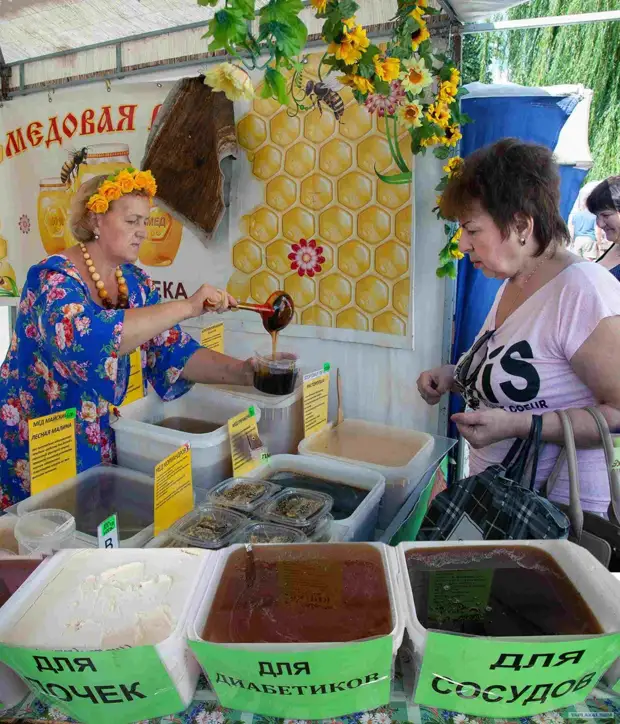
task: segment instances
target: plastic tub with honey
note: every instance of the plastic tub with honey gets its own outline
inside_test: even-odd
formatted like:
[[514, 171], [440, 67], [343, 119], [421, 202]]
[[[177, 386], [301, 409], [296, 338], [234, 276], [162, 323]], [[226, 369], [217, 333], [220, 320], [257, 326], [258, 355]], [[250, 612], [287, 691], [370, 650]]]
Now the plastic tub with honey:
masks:
[[[299, 487], [329, 494], [334, 502], [331, 511], [333, 517], [332, 528], [332, 540], [370, 541], [375, 539], [375, 535], [380, 507], [385, 491], [385, 479], [378, 471], [366, 469], [349, 464], [314, 456], [288, 455], [272, 455], [265, 463], [247, 475], [250, 479], [255, 478], [264, 479], [286, 487]], [[338, 528], [343, 529], [339, 535]]]
[[315, 456], [360, 466], [377, 471], [385, 478], [386, 487], [379, 515], [378, 526], [382, 529], [387, 528], [418, 482], [417, 458], [433, 448], [433, 437], [427, 433], [354, 419], [346, 419], [335, 428], [331, 423], [317, 433], [301, 441], [298, 450], [302, 456]]
[[76, 476], [22, 501], [16, 505], [16, 512], [19, 518], [30, 512], [53, 508], [65, 511], [75, 518], [74, 547], [98, 547], [97, 526], [115, 512], [118, 517], [118, 532], [120, 547], [140, 548], [153, 537], [153, 504], [154, 486], [153, 479], [141, 473], [118, 466], [99, 465], [82, 472]]
[[238, 478], [232, 478], [217, 485], [208, 492], [207, 500], [210, 504], [231, 508], [246, 514], [250, 514], [264, 503], [281, 489], [280, 485], [260, 479]]
[[[177, 400], [163, 401], [153, 390], [144, 397], [122, 408], [121, 416], [111, 422], [116, 434], [117, 459], [120, 465], [152, 475], [156, 465], [187, 442], [191, 444], [193, 485], [197, 500], [201, 501], [209, 488], [232, 476], [231, 450], [227, 424], [229, 419], [247, 410], [249, 406], [243, 399], [207, 385], [198, 384]], [[256, 409], [256, 419], [261, 433], [261, 410]], [[172, 420], [174, 425], [161, 425]], [[208, 429], [209, 433], [195, 431]]]
[[452, 632], [459, 635], [493, 637], [515, 641], [547, 641], [557, 637], [592, 635], [617, 632], [620, 619], [620, 587], [609, 574], [586, 550], [567, 541], [468, 541], [460, 542], [401, 543], [397, 548], [400, 585], [404, 594], [406, 635], [401, 657], [406, 693], [413, 696], [422, 664], [428, 629]]
[[[0, 556], [0, 610], [43, 562], [39, 560], [15, 556], [4, 558]], [[15, 706], [28, 694], [29, 690], [24, 681], [13, 671], [4, 664], [0, 662], [0, 712], [7, 710]]]
[[395, 562], [391, 550], [382, 544], [372, 543], [307, 544], [255, 546], [249, 552], [245, 546], [234, 545], [219, 553], [214, 572], [194, 622], [189, 631], [190, 638], [220, 644], [235, 649], [256, 650], [268, 646], [269, 651], [287, 650], [300, 651], [325, 649], [345, 643], [383, 636], [392, 637], [394, 657], [402, 640], [403, 624], [394, 575]]

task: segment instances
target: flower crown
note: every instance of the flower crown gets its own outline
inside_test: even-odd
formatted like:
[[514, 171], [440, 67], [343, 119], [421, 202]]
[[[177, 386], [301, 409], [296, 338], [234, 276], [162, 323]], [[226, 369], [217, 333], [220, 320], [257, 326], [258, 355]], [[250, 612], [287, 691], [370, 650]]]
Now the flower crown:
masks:
[[145, 193], [152, 199], [157, 193], [157, 185], [151, 171], [141, 171], [128, 167], [110, 176], [98, 187], [97, 192], [88, 199], [86, 206], [88, 210], [96, 214], [103, 214], [107, 212], [111, 203], [126, 195], [137, 191]]

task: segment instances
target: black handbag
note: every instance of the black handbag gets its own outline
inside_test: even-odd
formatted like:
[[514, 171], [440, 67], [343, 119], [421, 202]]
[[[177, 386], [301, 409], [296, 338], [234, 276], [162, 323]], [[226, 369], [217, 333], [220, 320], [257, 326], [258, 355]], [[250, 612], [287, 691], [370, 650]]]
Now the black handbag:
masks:
[[527, 441], [516, 440], [502, 463], [490, 466], [479, 474], [457, 481], [434, 499], [422, 523], [416, 541], [468, 540], [522, 540], [567, 539], [570, 525], [567, 516], [549, 501], [534, 490], [542, 425], [541, 416], [533, 416], [531, 429]]
[[612, 439], [607, 422], [601, 413], [597, 408], [590, 407], [586, 409], [596, 421], [606, 459], [610, 492], [610, 502], [607, 520], [598, 515], [582, 510], [579, 491], [579, 474], [577, 454], [570, 411], [557, 411], [562, 424], [565, 443], [551, 475], [540, 491], [545, 497], [551, 493], [557, 481], [558, 476], [565, 462], [568, 467], [569, 479], [570, 503], [566, 505], [555, 503], [557, 507], [566, 512], [571, 524], [569, 539], [588, 550], [601, 563], [613, 572], [620, 572], [620, 474], [613, 466], [614, 455]]

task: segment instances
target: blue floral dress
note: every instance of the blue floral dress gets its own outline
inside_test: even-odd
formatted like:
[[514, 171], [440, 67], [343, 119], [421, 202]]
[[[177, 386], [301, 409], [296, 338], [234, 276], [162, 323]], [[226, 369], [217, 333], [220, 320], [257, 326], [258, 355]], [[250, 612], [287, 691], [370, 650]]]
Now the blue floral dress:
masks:
[[[29, 270], [20, 301], [15, 330], [6, 359], [0, 368], [0, 510], [28, 496], [30, 492], [30, 473], [28, 445], [28, 420], [76, 407], [76, 448], [78, 473], [102, 462], [113, 462], [115, 457], [114, 439], [109, 420], [109, 405], [119, 405], [125, 396], [130, 370], [129, 355], [118, 356], [126, 310], [105, 310], [93, 302], [88, 288], [74, 264], [65, 257], [55, 254]], [[143, 377], [164, 400], [175, 399], [188, 391], [192, 385], [180, 377], [184, 366], [200, 345], [176, 325], [141, 346]], [[122, 270], [129, 289], [129, 307], [140, 307], [159, 303], [159, 295], [148, 275], [134, 265], [125, 265]]]

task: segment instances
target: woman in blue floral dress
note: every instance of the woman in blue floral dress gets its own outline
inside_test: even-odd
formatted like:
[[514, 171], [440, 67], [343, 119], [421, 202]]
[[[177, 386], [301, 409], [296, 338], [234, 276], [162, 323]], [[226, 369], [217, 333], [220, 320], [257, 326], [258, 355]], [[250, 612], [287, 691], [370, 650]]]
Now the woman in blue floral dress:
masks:
[[51, 256], [29, 270], [19, 306], [16, 325], [7, 358], [0, 368], [0, 510], [30, 495], [28, 420], [76, 407], [76, 447], [78, 472], [102, 462], [114, 462], [114, 440], [109, 421], [109, 406], [121, 404], [126, 392], [130, 368], [129, 354], [140, 346], [144, 380], [164, 399], [171, 400], [185, 394], [195, 382], [209, 383], [252, 384], [252, 364], [205, 349], [179, 328], [180, 322], [202, 315], [206, 306], [218, 312], [237, 302], [224, 292], [204, 284], [190, 299], [161, 303], [150, 277], [135, 265], [140, 245], [146, 237], [146, 224], [156, 187], [151, 173], [128, 169], [111, 178], [97, 177], [82, 184], [72, 204], [71, 228], [79, 244], [60, 254]]

